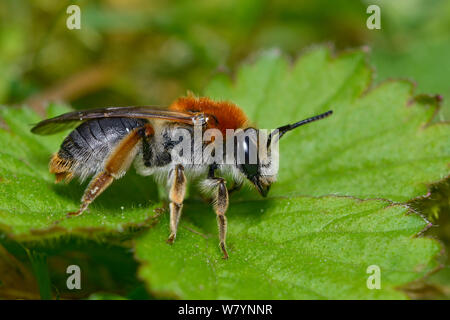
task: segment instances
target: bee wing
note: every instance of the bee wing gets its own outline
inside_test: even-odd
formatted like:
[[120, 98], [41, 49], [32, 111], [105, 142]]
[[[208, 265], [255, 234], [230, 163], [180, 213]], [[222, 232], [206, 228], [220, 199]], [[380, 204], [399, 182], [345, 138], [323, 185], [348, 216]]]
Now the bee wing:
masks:
[[82, 111], [76, 111], [64, 114], [50, 119], [44, 120], [35, 125], [31, 130], [32, 133], [43, 135], [50, 135], [64, 130], [73, 128], [85, 120], [118, 117], [123, 118], [156, 119], [174, 121], [192, 125], [197, 124], [204, 125], [207, 121], [207, 117], [202, 113], [193, 113], [172, 111], [143, 106], [141, 107], [112, 107]]

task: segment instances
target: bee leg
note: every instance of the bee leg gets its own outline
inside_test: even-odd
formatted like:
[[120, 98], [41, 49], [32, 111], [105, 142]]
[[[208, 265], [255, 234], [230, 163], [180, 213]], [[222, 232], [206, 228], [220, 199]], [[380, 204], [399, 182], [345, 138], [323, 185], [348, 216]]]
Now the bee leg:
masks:
[[223, 258], [228, 260], [228, 254], [226, 248], [227, 219], [225, 215], [229, 202], [229, 198], [228, 191], [226, 187], [226, 181], [221, 178], [216, 178], [218, 181], [217, 192], [213, 204], [217, 219], [219, 233], [219, 237], [220, 243], [219, 245], [223, 253]]
[[186, 187], [186, 178], [184, 172], [184, 168], [182, 165], [178, 164], [172, 172], [170, 177], [171, 183], [169, 194], [170, 204], [170, 229], [171, 233], [167, 241], [170, 244], [172, 244], [176, 237], [177, 229], [182, 210]]
[[71, 216], [77, 216], [82, 214], [88, 207], [91, 202], [99, 195], [113, 182], [114, 178], [112, 175], [105, 171], [100, 173], [92, 179], [87, 188], [81, 200], [81, 205], [79, 210], [74, 212], [70, 212], [66, 215]]
[[141, 129], [135, 129], [125, 136], [115, 148], [106, 161], [104, 170], [94, 177], [89, 184], [81, 200], [81, 205], [79, 210], [75, 212], [69, 212], [67, 216], [76, 216], [81, 214], [88, 208], [89, 204], [95, 200], [114, 180], [123, 176], [135, 157], [137, 150], [136, 146], [142, 138]]

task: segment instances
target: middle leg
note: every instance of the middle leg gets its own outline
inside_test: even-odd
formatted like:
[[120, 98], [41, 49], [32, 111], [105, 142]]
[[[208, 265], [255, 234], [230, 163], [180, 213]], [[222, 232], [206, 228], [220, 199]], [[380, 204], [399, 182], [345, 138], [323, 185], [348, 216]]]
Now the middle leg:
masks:
[[170, 229], [171, 233], [167, 241], [168, 243], [172, 244], [176, 237], [178, 225], [182, 210], [186, 187], [186, 178], [184, 172], [184, 167], [179, 163], [172, 172], [170, 178], [170, 189], [169, 193], [170, 205]]

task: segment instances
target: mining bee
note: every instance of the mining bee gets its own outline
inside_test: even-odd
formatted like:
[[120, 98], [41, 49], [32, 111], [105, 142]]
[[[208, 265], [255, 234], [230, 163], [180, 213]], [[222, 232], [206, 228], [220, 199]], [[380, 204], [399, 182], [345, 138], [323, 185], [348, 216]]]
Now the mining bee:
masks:
[[[240, 188], [247, 179], [265, 198], [271, 185], [276, 179], [278, 167], [274, 171], [272, 158], [278, 154], [271, 147], [272, 143], [279, 140], [285, 133], [302, 125], [329, 116], [332, 111], [288, 125], [282, 126], [266, 135], [257, 135], [263, 131], [251, 127], [245, 114], [238, 106], [230, 102], [216, 101], [206, 97], [197, 98], [191, 95], [178, 99], [165, 110], [152, 107], [115, 107], [71, 112], [41, 122], [34, 126], [31, 131], [36, 134], [45, 135], [76, 127], [63, 141], [59, 151], [51, 157], [48, 170], [56, 176], [56, 182], [64, 181], [68, 182], [76, 176], [82, 180], [93, 176], [82, 197], [80, 209], [67, 215], [80, 215], [114, 180], [122, 177], [134, 161], [137, 173], [145, 176], [153, 175], [167, 182], [170, 213], [170, 235], [167, 241], [172, 244], [176, 237], [177, 228], [184, 201], [187, 178], [199, 178], [202, 190], [212, 195], [214, 211], [217, 217], [220, 245], [224, 258], [228, 258], [226, 247], [227, 220], [225, 215], [229, 202], [229, 193]], [[203, 152], [220, 139], [201, 140], [199, 145], [192, 141], [190, 152], [180, 152], [178, 157], [174, 157], [174, 150], [181, 140], [173, 138], [188, 134], [189, 139], [194, 140], [196, 127], [203, 133], [212, 128], [227, 137], [228, 129], [240, 131], [245, 134], [252, 133], [239, 141], [233, 137], [232, 150], [236, 152], [228, 162], [221, 163], [215, 159], [227, 156], [228, 148], [215, 148], [208, 157]], [[257, 152], [256, 160], [251, 161], [249, 153], [252, 147], [266, 149], [264, 156]], [[224, 178], [215, 173], [229, 177], [233, 185], [228, 189]], [[238, 162], [238, 154], [244, 155]]]

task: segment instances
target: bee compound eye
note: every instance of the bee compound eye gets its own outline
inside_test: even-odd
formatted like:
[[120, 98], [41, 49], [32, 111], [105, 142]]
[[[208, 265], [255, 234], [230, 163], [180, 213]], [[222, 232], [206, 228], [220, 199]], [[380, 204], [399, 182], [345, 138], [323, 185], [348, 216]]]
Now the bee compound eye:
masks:
[[[254, 177], [259, 174], [259, 170], [256, 141], [249, 136], [245, 136], [242, 141], [240, 153], [241, 155], [240, 159], [241, 161], [240, 165], [243, 172], [248, 178]], [[243, 160], [242, 158], [243, 155]]]

